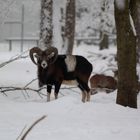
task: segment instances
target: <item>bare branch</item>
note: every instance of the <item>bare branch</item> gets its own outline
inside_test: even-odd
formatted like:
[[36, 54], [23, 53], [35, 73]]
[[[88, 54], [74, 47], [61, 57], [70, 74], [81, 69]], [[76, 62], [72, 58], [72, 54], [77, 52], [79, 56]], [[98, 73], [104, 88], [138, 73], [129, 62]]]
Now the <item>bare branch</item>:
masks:
[[20, 136], [21, 137], [27, 126], [24, 126], [24, 127], [21, 132], [19, 136], [18, 136], [16, 140], [19, 140]]
[[9, 14], [10, 10], [10, 8], [14, 3], [15, 2], [17, 1], [15, 0], [9, 0], [11, 1], [7, 2], [6, 6], [1, 6], [0, 15], [1, 20], [2, 19], [0, 22], [0, 28], [1, 26], [2, 24], [3, 26], [5, 19], [6, 19], [8, 14]]
[[37, 78], [34, 79], [25, 85], [24, 88], [28, 87], [30, 84], [37, 80]]
[[[46, 87], [42, 87], [38, 89], [34, 89], [29, 87], [27, 87], [30, 83], [36, 80], [37, 79], [34, 79], [24, 87], [9, 86], [9, 87], [6, 86], [0, 87], [0, 92], [4, 94], [6, 96], [8, 95], [6, 94], [7, 92], [16, 91], [21, 91], [22, 92], [25, 99], [26, 99], [25, 95], [24, 95], [23, 91], [27, 93], [28, 95], [28, 91], [32, 91], [37, 93], [41, 99], [42, 97], [43, 99], [42, 94], [43, 96], [47, 96], [47, 95], [42, 93], [41, 91], [44, 89], [46, 89]], [[79, 93], [76, 91], [72, 89], [78, 88], [76, 87], [63, 87], [60, 89], [65, 90], [65, 89], [72, 90], [74, 92]], [[62, 93], [60, 94], [64, 96]]]
[[7, 61], [0, 64], [0, 68], [1, 68], [10, 63], [19, 59], [24, 59], [28, 57], [28, 55], [24, 55], [29, 51], [26, 51], [22, 53], [13, 57]]
[[22, 134], [25, 128], [24, 128], [20, 134], [20, 136], [18, 136], [17, 140], [25, 140], [25, 139], [30, 131], [32, 130], [35, 125], [47, 117], [45, 114], [44, 116], [43, 116], [35, 121], [32, 125], [28, 128], [20, 139], [19, 138]]
[[12, 87], [0, 87], [0, 92], [7, 96], [6, 92], [14, 91], [18, 90], [23, 91], [27, 91], [25, 92], [29, 91], [33, 91], [36, 92], [39, 96], [40, 98], [44, 98], [40, 95], [47, 96], [40, 91], [45, 88], [35, 89], [27, 87], [14, 87], [10, 86]]

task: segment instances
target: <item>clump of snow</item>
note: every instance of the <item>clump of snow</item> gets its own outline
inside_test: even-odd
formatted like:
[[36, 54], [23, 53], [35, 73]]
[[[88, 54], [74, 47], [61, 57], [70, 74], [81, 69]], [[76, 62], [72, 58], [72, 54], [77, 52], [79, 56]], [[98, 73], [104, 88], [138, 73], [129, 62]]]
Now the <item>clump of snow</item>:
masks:
[[134, 22], [131, 15], [129, 15], [130, 21], [130, 25], [131, 25], [134, 36], [138, 35], [137, 34], [136, 31], [134, 24]]
[[118, 9], [123, 10], [125, 7], [125, 0], [115, 0], [116, 5]]

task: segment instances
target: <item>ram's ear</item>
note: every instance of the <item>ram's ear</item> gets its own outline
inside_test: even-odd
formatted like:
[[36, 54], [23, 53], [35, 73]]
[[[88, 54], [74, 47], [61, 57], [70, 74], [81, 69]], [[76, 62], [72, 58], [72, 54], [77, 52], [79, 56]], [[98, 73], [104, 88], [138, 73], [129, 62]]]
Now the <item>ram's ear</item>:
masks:
[[56, 60], [58, 56], [58, 52], [57, 48], [53, 47], [48, 47], [46, 50], [47, 58], [50, 59], [51, 59], [51, 63], [54, 63]]
[[52, 53], [48, 55], [49, 60], [50, 59], [55, 56], [55, 53], [53, 51]]

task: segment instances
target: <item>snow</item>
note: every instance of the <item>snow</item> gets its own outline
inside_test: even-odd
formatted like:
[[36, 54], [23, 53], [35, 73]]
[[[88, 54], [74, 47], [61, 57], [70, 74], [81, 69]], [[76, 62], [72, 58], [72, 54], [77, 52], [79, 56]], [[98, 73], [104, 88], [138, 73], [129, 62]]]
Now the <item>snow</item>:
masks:
[[125, 7], [125, 0], [115, 0], [117, 8], [121, 10], [123, 10]]
[[[76, 3], [77, 8], [77, 12], [79, 15], [76, 20], [76, 33], [77, 37], [92, 37], [96, 35], [96, 37], [98, 33], [95, 32], [98, 30], [104, 32], [110, 35], [113, 31], [115, 26], [114, 13], [114, 1], [112, 0], [105, 0], [107, 1], [101, 0], [87, 0], [85, 1], [81, 0], [77, 0]], [[106, 8], [104, 9], [105, 11], [103, 12], [101, 7], [102, 7]], [[105, 3], [105, 7], [103, 6]]]
[[130, 22], [134, 36], [137, 36], [136, 30], [134, 26], [134, 22], [131, 15], [129, 15], [130, 19]]
[[65, 21], [63, 21], [64, 19], [62, 20], [61, 10], [63, 9], [63, 17], [65, 13], [65, 9], [66, 3], [68, 1], [60, 0], [55, 0], [55, 2], [53, 4], [53, 45], [56, 46], [57, 46], [58, 50], [61, 51], [62, 51], [63, 41], [61, 35], [61, 26], [65, 25]]
[[[93, 95], [90, 102], [84, 103], [81, 102], [81, 97], [80, 90], [78, 89], [71, 90], [61, 89], [58, 100], [54, 100], [53, 93], [50, 102], [46, 102], [46, 95], [41, 98], [35, 93], [29, 91], [28, 94], [20, 91], [8, 92], [6, 96], [0, 93], [0, 140], [14, 140], [18, 137], [25, 126], [26, 128], [30, 127], [32, 123], [45, 114], [47, 117], [36, 125], [27, 136], [26, 140], [68, 140], [123, 140], [140, 140], [140, 97], [138, 94], [138, 109], [134, 109], [127, 107], [123, 107], [115, 103], [117, 90], [107, 95], [104, 91], [101, 91], [97, 94]], [[0, 68], [0, 86], [18, 86], [23, 87], [29, 82], [36, 77], [36, 67], [29, 58], [28, 58], [15, 61], [9, 64], [4, 67]], [[113, 58], [116, 53], [116, 48], [112, 47], [108, 50], [99, 51], [96, 46], [88, 46], [84, 44], [74, 48], [74, 54], [84, 55], [93, 65], [93, 73], [102, 73], [110, 75], [114, 75], [111, 70], [113, 64], [116, 69], [116, 63]], [[0, 53], [0, 64], [5, 61], [9, 59], [20, 52], [8, 52], [3, 49]], [[37, 80], [29, 86], [37, 89]]]

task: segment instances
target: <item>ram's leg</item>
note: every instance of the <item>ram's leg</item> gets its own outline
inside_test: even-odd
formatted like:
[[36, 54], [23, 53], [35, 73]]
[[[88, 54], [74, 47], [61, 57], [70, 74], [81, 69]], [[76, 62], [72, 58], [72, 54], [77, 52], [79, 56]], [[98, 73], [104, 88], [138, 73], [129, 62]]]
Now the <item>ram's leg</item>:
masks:
[[88, 86], [89, 85], [79, 80], [78, 83], [79, 81], [79, 87], [82, 91], [82, 102], [89, 101], [90, 101], [90, 90]]
[[84, 92], [82, 94], [82, 100], [83, 102], [88, 101], [90, 101], [90, 92], [88, 92], [84, 90]]
[[88, 92], [87, 93], [87, 101], [90, 101], [90, 97], [91, 93], [90, 91]]
[[86, 91], [83, 91], [82, 94], [82, 102], [84, 103], [86, 100], [86, 95], [87, 97], [86, 93], [87, 95]]
[[87, 83], [83, 83], [82, 86], [83, 86], [86, 97], [85, 96], [86, 100], [86, 101], [90, 101], [90, 94], [91, 96], [90, 88], [89, 88]]
[[52, 85], [47, 85], [47, 102], [49, 102], [50, 101], [50, 97], [51, 93]]
[[86, 95], [86, 101], [90, 102], [88, 101], [90, 101], [91, 91], [89, 87], [88, 88], [88, 84], [85, 84], [84, 89], [85, 87]]
[[54, 95], [56, 100], [58, 98], [58, 94], [61, 86], [61, 83], [56, 83], [55, 86], [55, 90]]
[[83, 86], [80, 84], [77, 86], [81, 89], [82, 93], [82, 102], [85, 102], [86, 100], [86, 92], [84, 90]]

